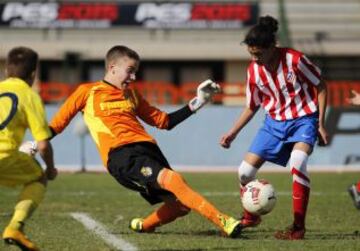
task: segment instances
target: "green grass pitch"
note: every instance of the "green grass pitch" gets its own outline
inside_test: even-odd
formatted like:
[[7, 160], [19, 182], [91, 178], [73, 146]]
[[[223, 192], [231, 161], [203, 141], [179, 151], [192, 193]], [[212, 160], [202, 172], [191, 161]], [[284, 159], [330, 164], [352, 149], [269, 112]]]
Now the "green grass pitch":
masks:
[[[290, 174], [284, 173], [260, 173], [259, 177], [268, 179], [274, 186], [278, 194], [276, 208], [268, 215], [264, 216], [262, 224], [256, 228], [244, 230], [240, 239], [229, 239], [219, 236], [219, 231], [209, 222], [194, 212], [174, 222], [157, 229], [154, 234], [139, 234], [131, 232], [128, 228], [128, 222], [133, 217], [144, 217], [158, 206], [151, 207], [134, 192], [125, 189], [116, 183], [109, 174], [84, 173], [86, 174], [60, 174], [57, 180], [50, 183], [45, 200], [26, 225], [26, 232], [44, 251], [101, 251], [120, 250], [108, 244], [97, 235], [85, 228], [82, 224], [71, 217], [69, 213], [78, 212], [85, 213], [105, 227], [107, 232], [133, 245], [139, 250], [217, 250], [257, 250], [314, 250], [349, 251], [360, 250], [360, 211], [355, 209], [347, 192], [347, 187], [360, 178], [359, 173], [311, 173], [312, 192], [308, 211], [306, 241], [278, 241], [273, 236], [274, 232], [287, 226], [292, 221], [291, 198], [291, 181]], [[212, 202], [221, 210], [235, 217], [239, 217], [242, 209], [239, 199], [237, 177], [236, 173], [185, 173], [185, 178], [190, 185]], [[4, 228], [9, 220], [19, 190], [14, 190], [0, 187], [0, 229]], [[7, 247], [1, 241], [0, 250], [13, 251], [18, 250], [13, 247]]]

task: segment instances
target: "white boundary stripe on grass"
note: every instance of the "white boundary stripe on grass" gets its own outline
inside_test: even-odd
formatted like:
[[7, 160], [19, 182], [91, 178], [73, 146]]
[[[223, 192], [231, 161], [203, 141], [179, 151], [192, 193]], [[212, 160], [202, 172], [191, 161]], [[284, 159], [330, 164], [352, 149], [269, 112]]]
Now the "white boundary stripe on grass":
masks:
[[135, 251], [139, 250], [135, 246], [128, 242], [108, 232], [102, 224], [96, 221], [89, 216], [85, 213], [77, 212], [73, 212], [75, 213], [70, 213], [71, 217], [83, 224], [87, 229], [93, 232], [101, 238], [108, 244], [114, 247], [118, 250], [129, 251]]

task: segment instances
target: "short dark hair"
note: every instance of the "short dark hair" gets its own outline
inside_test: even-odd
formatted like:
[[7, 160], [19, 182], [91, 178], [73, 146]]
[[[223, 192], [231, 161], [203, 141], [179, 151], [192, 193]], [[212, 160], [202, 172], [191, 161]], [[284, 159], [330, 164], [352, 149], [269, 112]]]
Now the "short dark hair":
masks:
[[263, 16], [265, 17], [260, 17], [258, 23], [250, 29], [245, 38], [243, 42], [249, 46], [258, 46], [264, 48], [268, 48], [272, 45], [276, 45], [276, 33], [278, 29], [278, 21], [274, 18], [271, 16]]
[[31, 77], [32, 73], [36, 70], [38, 62], [38, 54], [33, 50], [29, 48], [25, 47], [14, 47], [8, 54], [6, 63], [7, 77], [15, 77], [23, 79], [27, 79]]
[[121, 57], [125, 57], [125, 56], [135, 60], [140, 61], [140, 57], [137, 52], [125, 46], [121, 45], [118, 45], [114, 46], [107, 52], [105, 60], [105, 66], [107, 70], [108, 66], [109, 62], [110, 62], [117, 59]]

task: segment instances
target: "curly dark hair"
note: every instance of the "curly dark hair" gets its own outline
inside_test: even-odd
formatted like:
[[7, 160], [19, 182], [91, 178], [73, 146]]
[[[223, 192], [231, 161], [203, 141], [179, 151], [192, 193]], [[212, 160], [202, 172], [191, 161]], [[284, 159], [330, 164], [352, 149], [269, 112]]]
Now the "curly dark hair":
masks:
[[262, 16], [264, 17], [260, 17], [258, 23], [250, 29], [246, 36], [243, 42], [249, 46], [258, 46], [264, 48], [268, 48], [272, 45], [276, 45], [276, 33], [278, 30], [278, 21], [274, 18], [271, 16]]

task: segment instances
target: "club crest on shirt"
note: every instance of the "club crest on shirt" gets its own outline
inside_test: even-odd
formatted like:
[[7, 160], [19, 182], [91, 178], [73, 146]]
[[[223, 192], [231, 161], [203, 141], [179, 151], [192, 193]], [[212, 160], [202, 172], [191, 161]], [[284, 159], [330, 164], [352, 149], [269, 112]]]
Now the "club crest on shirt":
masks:
[[141, 174], [145, 177], [148, 177], [152, 175], [153, 173], [152, 168], [150, 167], [142, 167], [140, 170]]
[[286, 79], [287, 82], [289, 82], [293, 83], [295, 80], [295, 75], [293, 71], [289, 71], [287, 74]]

